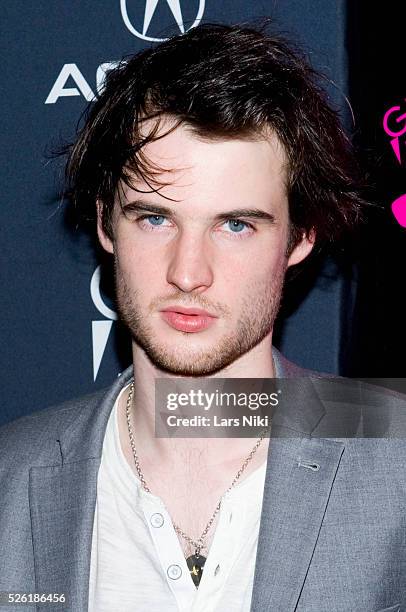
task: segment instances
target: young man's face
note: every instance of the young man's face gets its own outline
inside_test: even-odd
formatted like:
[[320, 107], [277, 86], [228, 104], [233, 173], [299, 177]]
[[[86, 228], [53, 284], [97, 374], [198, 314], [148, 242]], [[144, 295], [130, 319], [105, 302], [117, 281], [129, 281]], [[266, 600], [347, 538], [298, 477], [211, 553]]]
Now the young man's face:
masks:
[[[146, 146], [144, 152], [152, 162], [171, 171], [160, 174], [159, 182], [171, 184], [161, 188], [159, 193], [141, 193], [124, 185], [121, 199], [125, 214], [121, 210], [117, 200], [113, 223], [114, 241], [109, 240], [103, 231], [99, 219], [99, 237], [104, 248], [115, 255], [117, 301], [121, 315], [132, 332], [133, 339], [146, 353], [154, 365], [166, 371], [182, 375], [209, 375], [229, 365], [263, 341], [271, 346], [273, 325], [278, 311], [286, 267], [304, 259], [313, 245], [305, 237], [287, 259], [286, 254], [288, 235], [288, 203], [285, 184], [286, 175], [285, 158], [282, 148], [275, 136], [265, 141], [232, 140], [220, 141], [202, 141], [183, 125], [170, 134]], [[181, 307], [202, 309], [212, 316], [183, 316], [175, 313]], [[140, 181], [135, 186], [144, 191], [151, 191], [146, 184]], [[256, 211], [257, 217], [250, 215], [249, 211]]]

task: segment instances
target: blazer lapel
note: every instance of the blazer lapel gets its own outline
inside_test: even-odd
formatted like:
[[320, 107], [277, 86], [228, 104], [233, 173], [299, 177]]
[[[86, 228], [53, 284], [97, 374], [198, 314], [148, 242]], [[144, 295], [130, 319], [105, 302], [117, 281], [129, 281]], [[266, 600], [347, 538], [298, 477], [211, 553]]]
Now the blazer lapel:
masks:
[[[88, 610], [88, 592], [93, 524], [97, 493], [97, 476], [100, 464], [106, 427], [114, 403], [121, 389], [130, 379], [133, 373], [131, 366], [121, 376], [102, 399], [84, 398], [67, 409], [60, 409], [59, 420], [59, 431], [51, 443], [55, 445], [54, 455], [56, 465], [31, 467], [29, 478], [29, 498], [33, 544], [36, 592], [66, 594], [66, 604], [62, 608], [82, 612]], [[37, 611], [44, 612], [61, 609], [62, 605], [45, 603], [37, 605]]]
[[269, 449], [252, 597], [251, 612], [264, 612], [270, 610], [282, 610], [286, 612], [293, 612], [296, 608], [316, 544], [333, 483], [345, 446], [342, 442], [324, 438], [311, 437], [312, 432], [326, 416], [326, 411], [311, 377], [317, 373], [302, 369], [285, 359], [274, 347], [273, 353], [277, 378], [288, 378], [292, 383], [283, 380], [283, 402], [274, 415]]
[[[81, 611], [87, 610], [87, 606], [92, 530], [96, 498], [97, 473], [99, 464], [99, 459], [90, 459], [62, 466], [38, 467], [30, 468], [29, 497], [30, 501], [36, 583], [36, 592], [65, 594], [66, 600], [65, 609]], [[54, 607], [47, 603], [37, 605], [39, 611], [49, 612]]]
[[343, 443], [324, 439], [295, 437], [271, 439], [258, 544], [252, 599], [251, 612], [263, 612], [270, 610], [294, 611], [302, 588], [315, 546], [333, 482], [344, 448]]

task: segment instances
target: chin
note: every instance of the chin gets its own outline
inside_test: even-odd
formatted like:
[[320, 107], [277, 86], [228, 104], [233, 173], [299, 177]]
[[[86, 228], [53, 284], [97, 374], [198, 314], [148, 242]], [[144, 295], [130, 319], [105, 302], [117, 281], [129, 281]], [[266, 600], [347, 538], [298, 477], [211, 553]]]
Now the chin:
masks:
[[168, 373], [180, 376], [208, 376], [218, 372], [234, 361], [237, 355], [227, 355], [214, 349], [210, 349], [202, 350], [198, 348], [186, 351], [182, 349], [177, 350], [173, 345], [169, 347], [158, 347], [150, 343], [143, 346], [138, 343], [144, 351], [149, 359], [156, 368]]

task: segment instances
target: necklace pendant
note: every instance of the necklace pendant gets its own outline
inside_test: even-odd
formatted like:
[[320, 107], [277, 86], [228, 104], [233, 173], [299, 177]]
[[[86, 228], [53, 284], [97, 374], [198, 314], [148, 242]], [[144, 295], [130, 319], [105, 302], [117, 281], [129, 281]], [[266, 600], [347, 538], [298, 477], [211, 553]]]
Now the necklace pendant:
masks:
[[187, 565], [189, 569], [192, 579], [196, 587], [198, 587], [201, 579], [204, 565], [206, 561], [206, 556], [194, 554], [189, 556], [186, 560]]

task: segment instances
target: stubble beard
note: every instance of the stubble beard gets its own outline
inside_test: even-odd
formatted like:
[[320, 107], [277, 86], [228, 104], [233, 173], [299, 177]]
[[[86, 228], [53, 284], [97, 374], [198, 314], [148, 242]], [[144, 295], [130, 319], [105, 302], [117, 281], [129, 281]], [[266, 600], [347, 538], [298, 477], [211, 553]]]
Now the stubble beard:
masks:
[[[273, 279], [266, 281], [256, 281], [248, 285], [235, 331], [223, 335], [215, 346], [204, 349], [188, 348], [198, 334], [178, 332], [180, 344], [184, 338], [185, 350], [180, 351], [174, 346], [160, 342], [159, 337], [143, 312], [138, 299], [139, 292], [130, 289], [122, 275], [117, 261], [115, 261], [115, 280], [117, 305], [120, 317], [130, 331], [133, 339], [138, 346], [142, 348], [154, 366], [166, 372], [183, 376], [207, 376], [218, 372], [255, 347], [271, 332], [280, 306], [286, 269], [286, 265], [280, 265]], [[210, 310], [210, 305], [200, 297], [180, 292], [169, 297], [175, 302], [180, 302], [185, 306], [206, 308]], [[222, 306], [221, 311], [227, 316], [229, 309]], [[168, 305], [168, 299], [163, 306]], [[150, 311], [155, 311], [151, 306]], [[187, 296], [188, 302], [184, 302]], [[218, 307], [215, 312], [219, 312]]]

